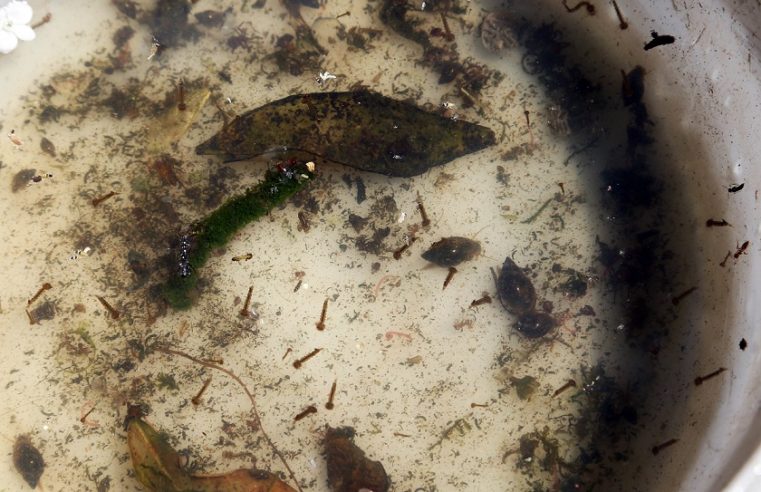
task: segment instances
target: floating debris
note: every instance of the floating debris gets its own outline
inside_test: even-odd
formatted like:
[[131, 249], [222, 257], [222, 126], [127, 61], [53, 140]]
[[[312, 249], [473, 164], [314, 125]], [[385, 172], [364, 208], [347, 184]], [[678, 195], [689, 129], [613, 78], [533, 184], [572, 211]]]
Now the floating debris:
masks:
[[539, 387], [539, 383], [533, 376], [525, 376], [521, 378], [510, 377], [510, 381], [514, 388], [515, 387], [518, 397], [522, 400], [529, 400]]
[[136, 478], [151, 492], [186, 491], [210, 492], [223, 490], [230, 491], [239, 490], [249, 492], [296, 492], [294, 489], [269, 472], [255, 469], [241, 469], [220, 475], [200, 476], [191, 475], [181, 467], [181, 456], [170, 445], [165, 434], [160, 433], [144, 421], [138, 414], [130, 417], [126, 420], [128, 444]]
[[501, 11], [494, 11], [485, 15], [479, 27], [481, 41], [484, 47], [494, 52], [498, 52], [516, 47], [518, 43], [515, 32], [508, 13]]
[[195, 121], [211, 94], [204, 81], [197, 80], [182, 83], [182, 101], [180, 101], [179, 92], [173, 88], [168, 92], [163, 112], [153, 118], [147, 128], [146, 149], [149, 153], [157, 155], [169, 153], [174, 145], [186, 134], [189, 128]]
[[196, 153], [220, 155], [227, 161], [245, 160], [278, 148], [288, 151], [306, 153], [355, 168], [391, 176], [407, 177], [419, 175], [431, 168], [494, 144], [496, 140], [493, 131], [485, 127], [460, 120], [455, 121], [421, 109], [414, 105], [364, 90], [353, 92], [316, 93], [290, 96], [250, 111], [225, 124], [220, 132], [196, 148]]
[[375, 492], [387, 492], [390, 487], [390, 481], [380, 461], [373, 461], [368, 459], [365, 454], [353, 441], [355, 434], [354, 428], [348, 427], [334, 428], [328, 427], [323, 443], [327, 462], [328, 478], [328, 484], [333, 492], [357, 492], [361, 490], [371, 490]]

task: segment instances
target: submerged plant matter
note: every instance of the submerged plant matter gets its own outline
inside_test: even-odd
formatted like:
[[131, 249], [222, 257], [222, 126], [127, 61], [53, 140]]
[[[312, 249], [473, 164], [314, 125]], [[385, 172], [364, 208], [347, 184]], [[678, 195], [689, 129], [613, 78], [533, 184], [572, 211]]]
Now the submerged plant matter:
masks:
[[362, 170], [393, 176], [406, 177], [418, 175], [435, 166], [441, 165], [466, 154], [480, 150], [495, 143], [495, 135], [491, 129], [469, 122], [451, 119], [421, 109], [416, 106], [369, 91], [363, 90], [352, 92], [316, 93], [290, 96], [245, 113], [225, 125], [222, 130], [196, 149], [198, 154], [214, 154], [223, 156], [226, 161], [244, 160], [273, 150], [300, 151]]
[[167, 436], [159, 432], [139, 417], [134, 415], [127, 423], [127, 436], [130, 453], [136, 477], [149, 491], [160, 492], [210, 492], [214, 491], [243, 492], [296, 492], [294, 489], [269, 472], [255, 469], [241, 469], [219, 475], [198, 476], [192, 475], [180, 466], [180, 454], [169, 444]]
[[163, 296], [175, 309], [188, 309], [192, 303], [191, 294], [198, 281], [196, 271], [202, 267], [212, 250], [226, 244], [238, 230], [250, 222], [263, 216], [273, 208], [306, 186], [314, 175], [310, 169], [310, 164], [298, 161], [290, 161], [279, 164], [276, 168], [267, 171], [263, 180], [256, 186], [243, 194], [233, 197], [212, 213], [192, 226], [190, 232], [180, 238], [175, 270], [163, 288]]
[[363, 490], [371, 490], [375, 492], [385, 492], [389, 490], [390, 482], [382, 464], [378, 461], [373, 461], [367, 458], [364, 452], [352, 441], [356, 433], [352, 427], [332, 428], [328, 427], [323, 444], [327, 462], [329, 487], [335, 492], [353, 492]]

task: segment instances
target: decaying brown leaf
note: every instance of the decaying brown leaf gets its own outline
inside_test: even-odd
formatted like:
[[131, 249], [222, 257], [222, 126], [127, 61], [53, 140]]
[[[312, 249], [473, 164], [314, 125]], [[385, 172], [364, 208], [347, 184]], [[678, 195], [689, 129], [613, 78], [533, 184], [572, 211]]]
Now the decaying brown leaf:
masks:
[[179, 109], [177, 104], [168, 104], [164, 113], [156, 117], [147, 129], [146, 149], [152, 154], [159, 154], [169, 152], [174, 144], [182, 138], [197, 118], [212, 93], [202, 82], [186, 84], [187, 90], [184, 100], [184, 109]]
[[219, 475], [197, 476], [191, 475], [180, 467], [179, 455], [169, 444], [165, 435], [161, 434], [137, 415], [128, 421], [128, 444], [136, 477], [149, 491], [160, 492], [295, 492], [294, 489], [269, 472], [255, 469], [241, 469]]

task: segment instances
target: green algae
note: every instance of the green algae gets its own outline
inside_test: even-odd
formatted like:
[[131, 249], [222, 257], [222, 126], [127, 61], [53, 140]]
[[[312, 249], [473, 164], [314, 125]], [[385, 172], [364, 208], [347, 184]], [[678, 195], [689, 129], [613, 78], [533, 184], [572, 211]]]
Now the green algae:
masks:
[[180, 238], [180, 248], [176, 268], [161, 290], [164, 298], [173, 308], [180, 310], [189, 309], [197, 297], [198, 273], [205, 263], [213, 250], [227, 244], [237, 232], [249, 223], [260, 218], [297, 192], [305, 188], [314, 176], [312, 164], [299, 161], [289, 161], [267, 171], [263, 180], [254, 187], [241, 194], [230, 199], [206, 217], [195, 223], [191, 228], [189, 233]]

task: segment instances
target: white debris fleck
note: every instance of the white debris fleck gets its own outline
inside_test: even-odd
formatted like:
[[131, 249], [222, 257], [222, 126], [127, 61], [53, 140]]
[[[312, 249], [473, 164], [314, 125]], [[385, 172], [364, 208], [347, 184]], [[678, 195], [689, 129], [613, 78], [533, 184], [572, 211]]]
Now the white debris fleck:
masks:
[[320, 71], [316, 80], [319, 85], [322, 85], [326, 83], [331, 80], [337, 79], [337, 76], [327, 71]]
[[306, 163], [306, 167], [309, 172], [314, 172], [315, 170], [316, 165], [315, 164], [313, 161], [310, 161]]
[[161, 45], [155, 37], [153, 38], [149, 57], [148, 55], [147, 60], [151, 60], [158, 52], [161, 46]]
[[456, 104], [449, 102], [443, 102], [442, 105], [443, 108], [448, 109], [452, 109], [456, 108]]
[[404, 222], [406, 218], [406, 212], [401, 212], [399, 217], [397, 221], [398, 224], [400, 224]]

